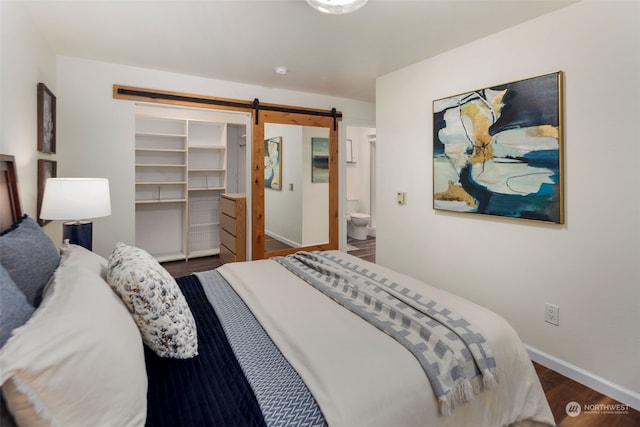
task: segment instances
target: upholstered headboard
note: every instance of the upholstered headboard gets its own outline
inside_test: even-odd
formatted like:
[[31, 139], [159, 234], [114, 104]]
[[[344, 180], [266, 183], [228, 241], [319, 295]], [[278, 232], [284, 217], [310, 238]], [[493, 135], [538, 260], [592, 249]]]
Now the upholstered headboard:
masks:
[[17, 221], [23, 214], [20, 199], [15, 162], [14, 156], [0, 154], [0, 231], [5, 230]]

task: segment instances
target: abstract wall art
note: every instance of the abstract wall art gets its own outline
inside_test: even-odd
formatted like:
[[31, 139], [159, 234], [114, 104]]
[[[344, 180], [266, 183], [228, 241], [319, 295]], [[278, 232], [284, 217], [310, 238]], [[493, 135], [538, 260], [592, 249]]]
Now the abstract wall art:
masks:
[[276, 190], [282, 190], [282, 137], [278, 136], [264, 140], [264, 150], [265, 154], [264, 159], [264, 170], [265, 188], [268, 188]]
[[562, 71], [485, 88], [433, 101], [433, 209], [540, 221], [560, 224], [564, 224], [563, 165], [563, 101], [562, 97], [563, 77]]
[[312, 179], [312, 183], [327, 183], [329, 180], [329, 142], [328, 138], [312, 138]]

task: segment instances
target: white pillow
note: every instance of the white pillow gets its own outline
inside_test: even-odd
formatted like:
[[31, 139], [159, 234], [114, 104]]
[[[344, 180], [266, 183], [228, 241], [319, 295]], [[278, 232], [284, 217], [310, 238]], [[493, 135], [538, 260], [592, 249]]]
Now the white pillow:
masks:
[[152, 256], [142, 249], [130, 246], [119, 242], [109, 258], [108, 265], [107, 281], [127, 306], [140, 330], [143, 340], [158, 356], [184, 359], [196, 356], [198, 347], [196, 324], [185, 298], [175, 280]]
[[0, 352], [2, 368], [0, 383], [9, 408], [19, 425], [54, 425], [74, 427], [97, 426], [141, 426], [145, 424], [147, 403], [147, 379], [142, 341], [139, 332], [128, 311], [98, 272], [107, 261], [77, 245], [64, 250], [61, 263], [54, 275], [52, 283], [41, 305], [26, 324], [16, 330]]

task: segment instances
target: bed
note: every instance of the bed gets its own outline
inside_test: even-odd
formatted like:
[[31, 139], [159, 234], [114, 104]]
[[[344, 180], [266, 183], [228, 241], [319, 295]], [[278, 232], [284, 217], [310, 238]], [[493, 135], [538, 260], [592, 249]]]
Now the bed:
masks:
[[[76, 245], [65, 245], [59, 253], [33, 220], [21, 214], [0, 238], [3, 289], [2, 326], [4, 336], [0, 353], [3, 406], [1, 425], [122, 426], [478, 426], [551, 426], [555, 424], [535, 371], [519, 338], [506, 321], [489, 310], [407, 276], [338, 251], [300, 253], [290, 257], [226, 264], [218, 269], [174, 279], [144, 250], [119, 242], [107, 260]], [[368, 288], [373, 281], [400, 300], [389, 305], [376, 299], [380, 288]], [[15, 281], [10, 302], [4, 298], [7, 282]], [[429, 305], [429, 316], [420, 315], [419, 305]], [[452, 324], [449, 332], [439, 331], [447, 321]], [[465, 357], [455, 355], [459, 344]], [[437, 324], [438, 316], [449, 318]]]

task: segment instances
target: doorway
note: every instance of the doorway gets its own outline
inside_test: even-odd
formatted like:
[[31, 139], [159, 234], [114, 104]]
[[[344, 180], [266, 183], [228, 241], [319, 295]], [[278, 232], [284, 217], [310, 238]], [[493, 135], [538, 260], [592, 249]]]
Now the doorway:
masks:
[[[346, 216], [347, 252], [353, 255], [375, 263], [376, 220], [376, 129], [372, 127], [354, 126], [346, 126], [346, 188], [344, 202]], [[366, 229], [354, 230], [352, 214], [370, 216]]]

